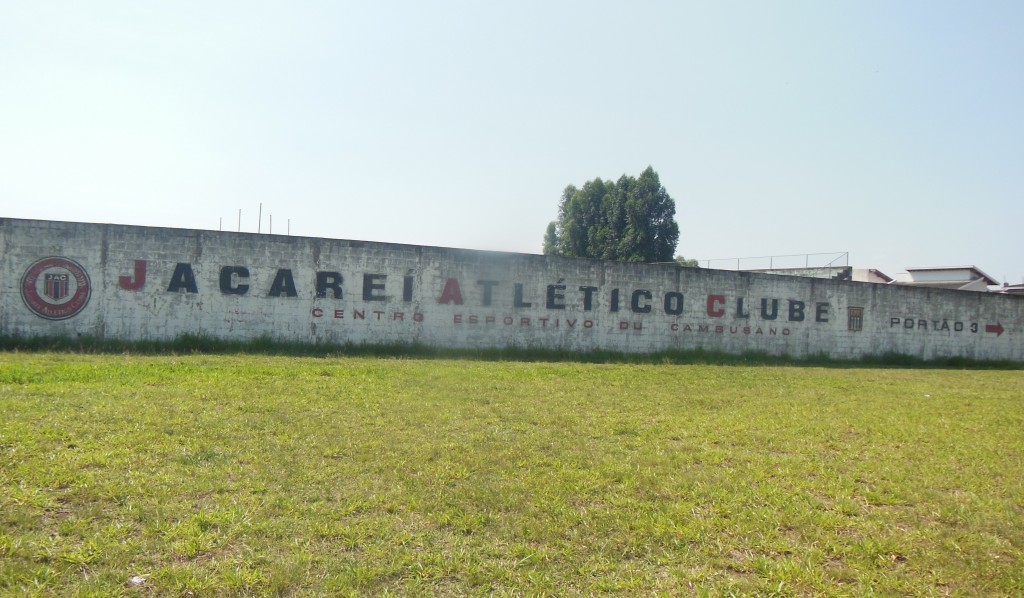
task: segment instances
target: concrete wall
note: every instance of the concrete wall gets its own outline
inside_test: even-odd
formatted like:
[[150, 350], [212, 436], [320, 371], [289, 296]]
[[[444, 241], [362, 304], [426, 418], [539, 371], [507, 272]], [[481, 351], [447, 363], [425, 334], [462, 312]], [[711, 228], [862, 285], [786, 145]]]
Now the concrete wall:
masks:
[[[233, 339], [271, 338], [309, 342], [399, 343], [412, 342], [451, 347], [540, 347], [578, 351], [605, 349], [635, 352], [699, 348], [736, 353], [753, 350], [798, 356], [822, 353], [838, 357], [895, 352], [928, 358], [947, 356], [1024, 361], [1024, 297], [656, 265], [646, 265], [356, 241], [110, 225], [3, 219], [0, 223], [0, 336], [88, 336], [125, 339], [171, 339], [186, 333]], [[861, 310], [859, 331], [852, 315]]]

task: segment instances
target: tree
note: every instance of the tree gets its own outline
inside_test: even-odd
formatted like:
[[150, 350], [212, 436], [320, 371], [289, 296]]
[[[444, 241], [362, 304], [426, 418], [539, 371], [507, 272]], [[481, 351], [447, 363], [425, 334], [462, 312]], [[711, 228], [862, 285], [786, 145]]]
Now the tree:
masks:
[[698, 260], [694, 259], [688, 259], [681, 255], [677, 255], [674, 260], [678, 265], [683, 267], [700, 268]]
[[544, 237], [543, 248], [543, 253], [546, 255], [556, 254], [558, 245], [557, 226], [554, 221], [549, 223]]
[[571, 185], [565, 188], [559, 206], [558, 220], [549, 224], [544, 237], [544, 254], [634, 262], [665, 262], [672, 261], [679, 234], [678, 226], [675, 220], [675, 204], [662, 185], [656, 172], [649, 166], [637, 178], [623, 175], [616, 181], [604, 181], [599, 178], [586, 182], [581, 189]]

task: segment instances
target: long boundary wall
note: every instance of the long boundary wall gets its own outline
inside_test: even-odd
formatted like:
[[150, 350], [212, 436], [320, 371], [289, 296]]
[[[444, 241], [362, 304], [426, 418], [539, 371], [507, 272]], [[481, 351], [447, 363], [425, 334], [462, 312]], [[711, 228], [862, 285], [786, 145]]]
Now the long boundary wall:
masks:
[[1024, 301], [1022, 297], [659, 265], [635, 264], [358, 241], [85, 223], [0, 219], [0, 336], [87, 336], [128, 340], [173, 339], [186, 333], [228, 339], [270, 338], [315, 343], [414, 343], [459, 348], [536, 347], [573, 351], [603, 349], [632, 352], [698, 348], [734, 353], [753, 350], [796, 356], [823, 354], [845, 359], [870, 354], [897, 353], [929, 358], [959, 356], [982, 360], [1024, 360]]

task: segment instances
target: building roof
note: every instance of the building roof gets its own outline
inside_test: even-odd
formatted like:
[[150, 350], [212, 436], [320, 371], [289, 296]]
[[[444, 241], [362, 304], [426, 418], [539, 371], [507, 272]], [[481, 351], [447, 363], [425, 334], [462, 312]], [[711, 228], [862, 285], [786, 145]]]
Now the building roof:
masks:
[[[890, 283], [894, 281], [894, 279], [881, 271], [873, 268], [863, 269], [864, 280], [862, 281], [874, 282], [873, 278], [876, 278], [885, 283]], [[859, 270], [855, 269], [854, 272], [854, 280], [858, 281], [861, 275]]]
[[907, 267], [906, 270], [914, 283], [936, 283], [973, 282], [983, 278], [985, 285], [998, 285], [997, 281], [972, 264], [967, 266], [939, 267]]

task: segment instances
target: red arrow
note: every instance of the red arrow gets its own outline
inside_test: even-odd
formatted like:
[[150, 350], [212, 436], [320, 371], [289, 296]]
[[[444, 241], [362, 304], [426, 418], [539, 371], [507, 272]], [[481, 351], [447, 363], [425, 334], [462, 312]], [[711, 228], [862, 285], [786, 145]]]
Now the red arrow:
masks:
[[996, 333], [999, 337], [1003, 333], [1004, 329], [998, 321], [996, 324], [986, 324], [985, 329], [986, 333]]

